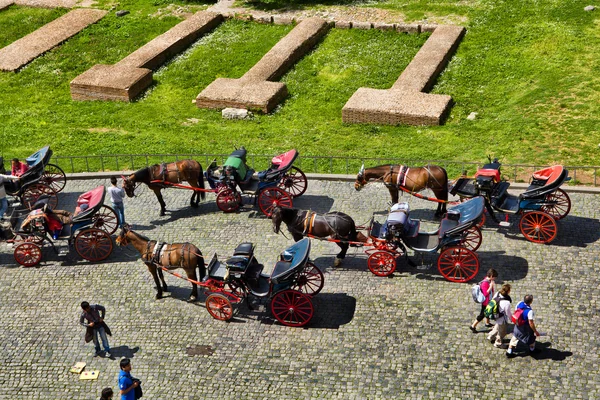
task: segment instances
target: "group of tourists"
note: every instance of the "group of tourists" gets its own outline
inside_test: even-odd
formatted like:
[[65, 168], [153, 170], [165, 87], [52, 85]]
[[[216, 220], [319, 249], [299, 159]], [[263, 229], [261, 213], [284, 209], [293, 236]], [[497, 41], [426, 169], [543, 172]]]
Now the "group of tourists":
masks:
[[[506, 283], [501, 286], [500, 290], [496, 291], [496, 280], [499, 273], [494, 269], [489, 269], [486, 278], [474, 287], [473, 298], [477, 302], [482, 299], [480, 312], [469, 328], [474, 333], [478, 333], [477, 325], [485, 319], [487, 328], [492, 328], [486, 338], [498, 348], [507, 348], [502, 341], [508, 332], [509, 324], [514, 324], [512, 335], [505, 355], [509, 358], [517, 357], [516, 348], [520, 341], [528, 346], [529, 353], [533, 354], [539, 351], [536, 347], [536, 338], [542, 335], [537, 329], [534, 318], [534, 313], [532, 309], [533, 295], [529, 294], [525, 295], [523, 301], [519, 302], [513, 313], [511, 307], [512, 300], [510, 296], [511, 285]], [[495, 324], [491, 324], [491, 319], [495, 319]]]

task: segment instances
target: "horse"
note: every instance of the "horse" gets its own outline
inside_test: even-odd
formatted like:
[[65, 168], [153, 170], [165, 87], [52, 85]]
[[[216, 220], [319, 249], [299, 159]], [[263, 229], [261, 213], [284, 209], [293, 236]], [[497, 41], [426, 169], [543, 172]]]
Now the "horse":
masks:
[[[200, 282], [206, 274], [206, 269], [203, 256], [199, 249], [195, 245], [188, 243], [179, 243], [167, 244], [152, 240], [132, 230], [130, 226], [125, 224], [121, 230], [116, 240], [117, 246], [126, 246], [131, 243], [141, 255], [142, 260], [147, 266], [149, 271], [153, 277], [156, 284], [157, 291], [156, 300], [163, 298], [163, 291], [168, 292], [169, 290], [164, 278], [163, 272], [160, 266], [170, 269], [184, 268], [187, 278], [197, 282], [196, 270], [198, 267], [200, 274]], [[198, 297], [198, 288], [196, 283], [192, 283], [192, 292], [187, 301], [195, 301]], [[162, 282], [162, 287], [159, 281], [159, 277]]]
[[324, 214], [319, 214], [315, 212], [291, 208], [275, 206], [271, 216], [274, 233], [279, 233], [282, 222], [286, 224], [290, 233], [296, 242], [300, 240], [306, 235], [312, 236], [320, 238], [330, 237], [337, 240], [346, 240], [336, 243], [342, 249], [336, 256], [334, 266], [339, 266], [346, 255], [349, 245], [346, 241], [361, 242], [365, 242], [369, 239], [360, 232], [357, 232], [354, 220], [349, 216], [341, 212], [332, 212]]
[[392, 199], [392, 203], [397, 203], [399, 198], [399, 188], [401, 187], [410, 192], [418, 192], [427, 188], [431, 189], [439, 201], [435, 216], [440, 217], [446, 213], [446, 206], [448, 199], [448, 179], [446, 170], [440, 166], [432, 165], [428, 165], [424, 167], [413, 167], [409, 168], [405, 166], [388, 164], [365, 169], [363, 164], [357, 176], [354, 186], [357, 192], [372, 179], [382, 181], [388, 189]]
[[[202, 166], [195, 160], [188, 159], [166, 164], [156, 164], [139, 170], [127, 177], [123, 177], [123, 187], [128, 197], [134, 197], [134, 192], [136, 187], [136, 183], [145, 183], [149, 188], [153, 190], [160, 204], [161, 208], [160, 215], [165, 216], [166, 206], [161, 193], [161, 189], [169, 186], [150, 182], [158, 180], [176, 184], [186, 180], [193, 188], [198, 188], [205, 189], [204, 176]], [[190, 206], [197, 207], [200, 199], [205, 200], [205, 192], [201, 190], [198, 191], [194, 190], [190, 200]]]

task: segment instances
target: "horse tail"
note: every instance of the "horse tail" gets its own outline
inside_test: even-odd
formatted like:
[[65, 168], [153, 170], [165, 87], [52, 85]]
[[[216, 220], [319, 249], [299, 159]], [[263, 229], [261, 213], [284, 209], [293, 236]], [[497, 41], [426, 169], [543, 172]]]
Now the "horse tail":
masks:
[[448, 175], [446, 169], [442, 167], [439, 167], [443, 173], [444, 177], [444, 179], [442, 183], [442, 193], [446, 194], [441, 197], [445, 197], [440, 200], [448, 201]]
[[[198, 183], [199, 187], [203, 189], [205, 188], [205, 184], [204, 177], [203, 169], [200, 163], [198, 161], [199, 168], [199, 172]], [[205, 200], [206, 194], [204, 191], [200, 191], [200, 195], [202, 200]]]
[[204, 259], [200, 250], [195, 246], [194, 245], [195, 250], [195, 254], [197, 258], [197, 268], [199, 269], [200, 275], [199, 279], [201, 282], [206, 275], [206, 266], [204, 262]]

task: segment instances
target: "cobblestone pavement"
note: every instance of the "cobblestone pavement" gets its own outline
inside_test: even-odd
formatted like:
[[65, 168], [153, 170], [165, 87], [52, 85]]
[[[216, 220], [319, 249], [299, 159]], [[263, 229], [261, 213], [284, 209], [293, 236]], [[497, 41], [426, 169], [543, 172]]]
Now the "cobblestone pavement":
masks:
[[[524, 356], [509, 360], [485, 339], [485, 333], [474, 334], [467, 328], [479, 310], [470, 295], [470, 284], [450, 283], [441, 278], [435, 266], [437, 254], [412, 258], [419, 267], [411, 267], [402, 262], [392, 278], [379, 278], [369, 272], [361, 249], [351, 249], [342, 267], [332, 268], [335, 244], [313, 241], [312, 257], [325, 272], [324, 291], [314, 298], [315, 317], [305, 330], [281, 326], [271, 318], [264, 302], [253, 312], [242, 305], [232, 323], [213, 320], [204, 308], [203, 297], [197, 303], [186, 303], [191, 287], [187, 282], [166, 275], [171, 291], [164, 300], [154, 300], [153, 280], [133, 249], [116, 248], [108, 261], [94, 265], [71, 256], [61, 258], [45, 248], [43, 265], [35, 268], [16, 267], [7, 244], [0, 245], [0, 293], [0, 399], [98, 399], [101, 387], [117, 387], [118, 360], [125, 355], [133, 359], [133, 375], [142, 379], [146, 399], [252, 399], [275, 398], [297, 399], [490, 398], [600, 398], [598, 331], [600, 327], [599, 261], [600, 251], [599, 195], [572, 194], [573, 206], [570, 216], [559, 222], [559, 236], [551, 246], [528, 243], [514, 227], [504, 231], [489, 226], [484, 229], [484, 243], [478, 252], [482, 265], [477, 279], [483, 278], [486, 268], [495, 267], [500, 272], [500, 282], [512, 283], [514, 304], [527, 293], [533, 293], [538, 327], [549, 334], [540, 340], [543, 351], [537, 357]], [[126, 199], [126, 219], [145, 235], [166, 241], [191, 241], [209, 257], [215, 252], [226, 257], [242, 240], [256, 243], [257, 259], [270, 270], [279, 254], [291, 241], [272, 232], [270, 221], [252, 210], [230, 215], [218, 211], [212, 193], [197, 210], [187, 207], [191, 191], [164, 190], [169, 214], [160, 218], [154, 194], [144, 187], [135, 199]], [[357, 193], [349, 182], [311, 181], [307, 192], [294, 205], [322, 212], [336, 210], [350, 214], [361, 225], [375, 212], [385, 213], [389, 196], [381, 185], [372, 184]], [[93, 345], [83, 343], [84, 329], [78, 325], [79, 304], [83, 299], [107, 307], [106, 321], [114, 332], [110, 340], [116, 360], [92, 357]], [[64, 209], [72, 210], [77, 195], [107, 181], [71, 181], [59, 198]], [[435, 227], [434, 204], [414, 198], [403, 197], [411, 203], [413, 217], [426, 220], [425, 226]], [[87, 361], [87, 369], [100, 371], [98, 381], [83, 381], [67, 371], [76, 361]]]

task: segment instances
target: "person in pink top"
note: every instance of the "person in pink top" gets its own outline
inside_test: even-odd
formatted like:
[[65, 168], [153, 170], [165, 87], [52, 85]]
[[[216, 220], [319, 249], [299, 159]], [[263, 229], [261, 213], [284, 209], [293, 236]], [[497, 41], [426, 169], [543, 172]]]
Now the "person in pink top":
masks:
[[20, 162], [18, 158], [15, 158], [11, 160], [11, 175], [18, 176], [20, 176], [24, 174], [29, 168], [27, 164]]
[[[485, 308], [492, 298], [495, 291], [495, 279], [499, 276], [496, 270], [492, 268], [487, 271], [486, 278], [480, 283], [481, 291], [486, 296], [485, 300], [481, 304], [481, 310], [479, 314], [476, 319], [470, 327], [470, 328], [473, 333], [477, 333], [478, 331], [476, 327], [485, 317], [484, 312]], [[486, 320], [486, 326], [490, 327], [494, 326], [490, 323], [489, 317]]]

